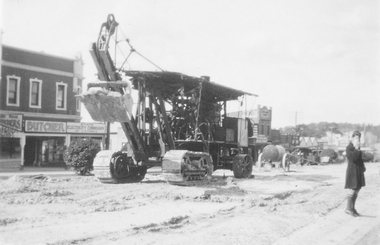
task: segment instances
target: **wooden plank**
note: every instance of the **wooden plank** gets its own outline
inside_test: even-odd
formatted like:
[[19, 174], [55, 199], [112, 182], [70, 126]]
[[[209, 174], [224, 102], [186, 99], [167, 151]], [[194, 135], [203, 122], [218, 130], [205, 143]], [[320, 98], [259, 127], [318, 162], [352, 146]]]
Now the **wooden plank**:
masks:
[[[163, 131], [161, 123], [161, 113], [159, 109], [159, 106], [157, 102], [156, 98], [153, 93], [151, 96], [152, 97], [152, 101], [154, 104], [155, 109], [157, 118], [157, 121], [159, 133], [160, 140], [159, 141], [161, 140], [163, 142], [164, 142], [163, 139]], [[160, 143], [161, 146], [161, 141]]]
[[175, 149], [175, 144], [171, 130], [171, 128], [167, 118], [165, 104], [164, 100], [163, 100], [160, 92], [156, 92], [158, 93], [156, 95], [158, 99], [160, 104], [161, 114], [163, 120], [165, 125], [166, 133], [168, 141], [168, 143], [170, 147], [170, 149]]
[[109, 58], [108, 51], [100, 51], [99, 49], [99, 55], [100, 55], [105, 67], [109, 77], [110, 78], [106, 80], [115, 81], [116, 81], [115, 73], [113, 65]]
[[132, 116], [129, 121], [130, 122], [121, 123], [122, 127], [123, 130], [127, 138], [134, 153], [136, 161], [148, 161], [148, 154], [144, 144], [137, 128], [134, 122], [134, 120]]
[[104, 73], [103, 74], [103, 70], [100, 64], [97, 56], [94, 50], [90, 50], [90, 53], [92, 57], [98, 72], [99, 79], [103, 81], [107, 81], [108, 80]]

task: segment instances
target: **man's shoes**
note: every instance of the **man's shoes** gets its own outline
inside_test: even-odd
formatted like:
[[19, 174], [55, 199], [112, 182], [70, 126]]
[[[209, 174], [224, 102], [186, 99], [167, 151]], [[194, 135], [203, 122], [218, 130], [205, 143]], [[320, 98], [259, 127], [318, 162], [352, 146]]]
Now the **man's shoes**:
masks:
[[353, 213], [357, 216], [361, 216], [357, 211], [356, 209], [353, 209]]
[[345, 212], [346, 213], [354, 217], [355, 217], [359, 216], [353, 211], [355, 210], [346, 209]]

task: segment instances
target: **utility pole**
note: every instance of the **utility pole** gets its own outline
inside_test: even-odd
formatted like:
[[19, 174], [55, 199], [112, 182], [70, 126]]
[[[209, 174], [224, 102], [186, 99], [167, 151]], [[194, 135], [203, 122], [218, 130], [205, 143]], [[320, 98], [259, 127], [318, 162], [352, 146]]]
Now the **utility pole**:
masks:
[[330, 144], [332, 145], [333, 144], [332, 140], [333, 134], [333, 128], [335, 128], [331, 126], [329, 127], [330, 129]]
[[292, 145], [295, 146], [297, 145], [297, 136], [298, 138], [297, 133], [298, 135], [297, 128], [297, 111], [295, 111], [295, 127], [294, 134], [292, 136]]
[[365, 139], [366, 133], [366, 124], [364, 124], [364, 131], [362, 136], [361, 139], [363, 146], [364, 148], [366, 145], [366, 137]]
[[297, 111], [295, 111], [295, 134], [296, 136], [298, 132], [297, 127]]

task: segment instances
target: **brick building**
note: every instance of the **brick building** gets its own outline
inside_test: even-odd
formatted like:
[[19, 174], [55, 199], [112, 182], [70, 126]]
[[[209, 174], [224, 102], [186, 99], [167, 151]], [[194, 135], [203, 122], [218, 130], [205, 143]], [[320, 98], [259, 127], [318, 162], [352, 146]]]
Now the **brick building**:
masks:
[[272, 112], [272, 108], [270, 107], [263, 106], [258, 105], [256, 110], [253, 110], [250, 116], [249, 117], [253, 123], [253, 138], [256, 138], [256, 144], [261, 144], [265, 145], [269, 142], [271, 142], [271, 136]]
[[63, 154], [71, 139], [75, 137], [94, 137], [104, 141], [106, 125], [97, 123], [91, 124], [80, 123], [80, 102], [76, 95], [82, 92], [83, 70], [83, 62], [80, 56], [72, 59], [52, 55], [41, 52], [35, 52], [5, 45], [1, 45], [1, 71], [0, 94], [0, 168], [27, 166], [51, 166], [64, 165]]

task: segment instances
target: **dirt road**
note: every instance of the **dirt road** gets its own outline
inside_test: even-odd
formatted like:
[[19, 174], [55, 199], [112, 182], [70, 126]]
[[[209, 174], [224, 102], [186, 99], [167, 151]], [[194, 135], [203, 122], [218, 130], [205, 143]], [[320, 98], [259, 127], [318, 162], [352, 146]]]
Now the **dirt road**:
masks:
[[343, 186], [346, 164], [296, 167], [292, 165], [291, 172], [287, 173], [280, 169], [253, 169], [254, 178], [242, 180], [233, 178], [230, 171], [216, 171], [209, 183], [189, 187], [173, 186], [165, 182], [159, 174], [150, 174], [140, 183], [118, 185], [102, 184], [93, 176], [78, 177], [40, 176], [36, 178], [21, 176], [14, 176], [0, 181], [0, 244], [49, 244], [53, 245], [74, 244], [309, 244], [380, 244], [380, 211], [379, 207], [380, 193], [380, 163], [367, 163], [366, 179], [368, 185], [358, 194], [357, 209], [363, 216], [355, 218], [344, 213], [346, 193]]

